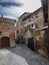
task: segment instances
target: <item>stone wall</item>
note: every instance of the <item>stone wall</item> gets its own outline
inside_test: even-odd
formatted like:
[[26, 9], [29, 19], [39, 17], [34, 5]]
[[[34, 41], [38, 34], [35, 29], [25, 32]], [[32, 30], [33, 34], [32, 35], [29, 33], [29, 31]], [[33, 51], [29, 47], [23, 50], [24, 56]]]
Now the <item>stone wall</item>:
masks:
[[[40, 9], [34, 12], [29, 16], [25, 19], [23, 20], [24, 26], [24, 28], [28, 28], [26, 27], [30, 26], [29, 29], [30, 30], [29, 35], [28, 35], [28, 29], [25, 33], [27, 34], [23, 36], [26, 36], [27, 40], [29, 37], [28, 36], [30, 35], [32, 35], [32, 36], [29, 36], [31, 37], [29, 38], [33, 37], [33, 36], [33, 30], [32, 23], [34, 25], [35, 24], [38, 26], [35, 26], [35, 30], [38, 29], [42, 28], [43, 26], [44, 28], [44, 24], [43, 11], [41, 7]], [[32, 29], [32, 33], [31, 31]]]
[[[29, 26], [31, 27], [29, 28], [33, 30], [34, 29], [30, 26], [33, 24], [37, 24], [38, 28], [44, 27], [44, 23], [43, 20], [44, 22], [43, 13], [42, 7], [40, 8], [34, 12], [29, 14], [27, 17], [23, 18], [20, 20], [18, 20], [17, 25], [17, 27], [18, 25], [17, 30], [20, 32], [16, 34], [20, 36], [23, 36], [23, 38], [29, 39], [27, 38], [29, 37], [27, 36], [32, 35], [31, 37], [33, 37], [33, 35], [32, 36], [33, 33], [34, 32], [30, 33], [32, 31], [30, 30], [29, 35], [28, 35], [28, 29], [25, 33], [25, 29], [28, 25]], [[36, 26], [35, 30], [37, 28]], [[23, 14], [22, 15], [23, 17]], [[26, 36], [27, 37], [25, 37], [25, 36]]]
[[35, 51], [36, 51], [40, 54], [45, 57], [48, 57], [47, 50], [45, 43], [45, 30], [38, 30], [34, 32], [34, 36], [35, 46]]
[[16, 27], [14, 26], [16, 22], [15, 20], [4, 18], [0, 17], [0, 46], [1, 44], [1, 38], [4, 37], [9, 37], [10, 39], [10, 44], [11, 48], [13, 46], [15, 46], [15, 42], [16, 38], [15, 40], [16, 36], [15, 35]]

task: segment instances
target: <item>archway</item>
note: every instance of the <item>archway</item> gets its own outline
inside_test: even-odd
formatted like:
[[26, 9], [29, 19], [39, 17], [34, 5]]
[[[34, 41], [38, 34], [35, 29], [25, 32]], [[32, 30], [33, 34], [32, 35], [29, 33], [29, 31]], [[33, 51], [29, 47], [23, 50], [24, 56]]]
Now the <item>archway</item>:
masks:
[[9, 47], [10, 45], [10, 38], [8, 37], [2, 37], [1, 40], [1, 47]]

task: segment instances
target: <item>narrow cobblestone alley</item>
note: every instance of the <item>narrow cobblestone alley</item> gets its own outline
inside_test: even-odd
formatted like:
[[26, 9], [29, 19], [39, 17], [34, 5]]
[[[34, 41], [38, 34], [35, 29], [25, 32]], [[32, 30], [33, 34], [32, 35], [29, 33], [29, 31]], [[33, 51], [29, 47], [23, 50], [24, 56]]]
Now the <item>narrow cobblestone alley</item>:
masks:
[[15, 48], [11, 48], [5, 49], [7, 48], [1, 49], [0, 50], [0, 65], [49, 65], [49, 64], [48, 60], [45, 59], [38, 55], [34, 52], [24, 45], [20, 44], [17, 44]]

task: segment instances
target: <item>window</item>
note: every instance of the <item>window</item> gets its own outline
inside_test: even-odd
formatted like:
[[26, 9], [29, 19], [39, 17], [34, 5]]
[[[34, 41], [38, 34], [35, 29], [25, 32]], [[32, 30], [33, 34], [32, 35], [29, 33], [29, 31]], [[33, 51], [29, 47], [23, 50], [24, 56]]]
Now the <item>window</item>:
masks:
[[36, 27], [35, 23], [34, 25], [33, 23], [33, 29], [37, 28]]
[[35, 23], [35, 27], [38, 28], [39, 28], [37, 23]]
[[33, 23], [35, 24], [31, 24], [32, 29], [39, 28], [38, 25], [39, 24]]
[[30, 25], [33, 27], [33, 24]]
[[32, 29], [35, 29], [35, 24], [31, 24]]

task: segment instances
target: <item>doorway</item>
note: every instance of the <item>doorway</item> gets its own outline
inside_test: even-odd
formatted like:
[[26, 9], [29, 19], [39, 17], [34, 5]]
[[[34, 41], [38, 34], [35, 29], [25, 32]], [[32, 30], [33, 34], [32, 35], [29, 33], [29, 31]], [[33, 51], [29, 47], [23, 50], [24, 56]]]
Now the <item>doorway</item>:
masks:
[[10, 38], [8, 37], [2, 37], [1, 40], [1, 47], [9, 47], [10, 45]]
[[34, 51], [34, 37], [30, 38], [28, 38], [28, 47]]

